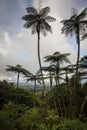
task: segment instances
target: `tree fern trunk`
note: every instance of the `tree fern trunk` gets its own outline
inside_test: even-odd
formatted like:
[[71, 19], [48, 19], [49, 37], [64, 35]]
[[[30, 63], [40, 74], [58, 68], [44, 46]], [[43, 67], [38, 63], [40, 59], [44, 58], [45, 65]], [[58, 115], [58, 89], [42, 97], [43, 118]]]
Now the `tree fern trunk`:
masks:
[[46, 95], [46, 92], [44, 80], [43, 76], [41, 63], [40, 52], [40, 32], [39, 31], [37, 32], [38, 36], [38, 57], [39, 65], [41, 73], [43, 86], [43, 96], [45, 99]]
[[[16, 102], [18, 105], [18, 94], [19, 82], [19, 77], [20, 73], [18, 71], [17, 80], [17, 85], [16, 98]], [[18, 112], [18, 109], [17, 110]]]
[[76, 69], [76, 82], [78, 78], [77, 79], [78, 73], [78, 68], [80, 56], [80, 41], [79, 28], [79, 24], [77, 27], [77, 35], [76, 36], [78, 37], [76, 37], [78, 48], [77, 52], [77, 56]]
[[17, 90], [19, 86], [19, 77], [20, 73], [18, 71], [17, 82]]
[[34, 82], [34, 108], [36, 105], [35, 101], [36, 89], [36, 79]]

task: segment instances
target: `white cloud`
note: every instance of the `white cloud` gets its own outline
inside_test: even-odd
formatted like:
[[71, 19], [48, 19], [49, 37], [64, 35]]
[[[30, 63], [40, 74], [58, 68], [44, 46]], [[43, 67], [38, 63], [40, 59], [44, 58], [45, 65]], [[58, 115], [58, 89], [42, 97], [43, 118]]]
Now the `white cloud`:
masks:
[[[38, 69], [39, 68], [37, 54], [37, 35], [32, 35], [30, 31], [30, 30], [22, 28], [14, 35], [8, 34], [10, 33], [3, 29], [0, 29], [0, 76], [1, 74], [0, 79], [12, 78], [15, 79], [14, 76], [15, 74], [9, 72], [5, 72], [6, 65], [13, 65], [20, 64], [25, 68], [31, 71], [32, 72], [36, 72]], [[73, 45], [68, 42], [66, 37], [62, 34], [61, 33], [61, 29], [62, 25], [60, 23], [63, 17], [66, 17], [70, 15], [72, 6], [74, 6], [75, 3], [71, 0], [66, 0], [64, 3], [64, 0], [59, 0], [61, 1], [55, 0], [55, 2], [52, 0], [48, 0], [50, 1], [44, 1], [44, 4], [42, 5], [50, 5], [52, 11], [51, 11], [50, 15], [55, 16], [57, 20], [56, 22], [51, 24], [53, 29], [53, 34], [49, 34], [45, 37], [41, 35], [41, 55], [42, 63], [44, 60], [43, 56], [44, 57], [47, 55], [52, 54], [56, 51], [60, 51], [62, 53], [71, 53], [70, 59], [74, 64], [76, 61], [76, 56]], [[25, 5], [21, 4], [21, 8], [23, 8], [24, 10]], [[86, 44], [85, 43], [85, 47], [82, 47], [83, 49], [87, 48]]]

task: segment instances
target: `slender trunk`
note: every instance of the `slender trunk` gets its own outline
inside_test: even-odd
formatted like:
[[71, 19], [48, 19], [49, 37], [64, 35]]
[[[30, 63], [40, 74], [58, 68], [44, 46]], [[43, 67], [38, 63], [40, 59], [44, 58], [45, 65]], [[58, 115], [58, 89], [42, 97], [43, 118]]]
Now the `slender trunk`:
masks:
[[74, 86], [72, 92], [72, 109], [73, 107], [72, 112], [72, 114], [74, 110], [73, 109], [75, 109], [76, 110], [78, 106], [77, 104], [78, 102], [78, 89], [79, 91], [78, 82], [78, 69], [79, 65], [80, 51], [80, 38], [79, 29], [79, 25], [77, 25], [76, 32], [77, 48], [77, 55], [76, 68], [75, 76], [73, 82], [74, 82]]
[[70, 115], [72, 106], [71, 103], [72, 105], [71, 98], [69, 90], [69, 82], [68, 73], [66, 71], [66, 88], [67, 86], [66, 90], [67, 100], [67, 118], [70, 118], [71, 114]]
[[78, 74], [78, 69], [79, 65], [80, 53], [80, 40], [78, 43], [78, 51], [77, 56], [77, 60], [76, 73], [76, 77]]
[[76, 67], [76, 71], [74, 79], [74, 83], [73, 92], [73, 98], [76, 102], [75, 97], [77, 99], [78, 85], [78, 68], [80, 55], [80, 38], [79, 29], [79, 25], [77, 25], [76, 32], [76, 37], [78, 49], [77, 52], [77, 56]]
[[34, 108], [36, 106], [35, 102], [35, 98], [36, 90], [36, 79], [34, 82]]
[[55, 84], [57, 87], [57, 75], [55, 78]]
[[[62, 118], [63, 120], [63, 113], [61, 105], [60, 101], [61, 103], [60, 98], [58, 95], [59, 91], [58, 87], [59, 88], [58, 84], [59, 86], [59, 71], [60, 65], [58, 61], [57, 60], [56, 71], [56, 86], [57, 84], [56, 88], [56, 92], [58, 97], [57, 96], [57, 101], [59, 106], [60, 112]], [[61, 92], [60, 91], [60, 93], [61, 93]], [[63, 100], [62, 99], [62, 101], [63, 101]], [[64, 103], [63, 104], [64, 106]]]
[[77, 55], [76, 68], [76, 72], [74, 80], [74, 100], [76, 98], [77, 100], [78, 90], [78, 69], [79, 65], [80, 53], [80, 38], [79, 29], [79, 25], [77, 25], [76, 35], [77, 45], [78, 46]]
[[68, 73], [66, 69], [66, 92], [67, 102], [66, 115], [68, 118], [68, 114], [70, 107], [68, 106], [70, 106], [69, 102], [68, 89]]
[[46, 91], [45, 84], [43, 76], [42, 68], [41, 64], [40, 51], [40, 31], [37, 32], [38, 36], [38, 57], [39, 65], [41, 73], [43, 86], [43, 96], [45, 99], [46, 95]]
[[56, 73], [56, 84], [58, 87], [59, 84], [58, 73]]
[[[17, 79], [17, 85], [16, 98], [16, 102], [18, 105], [18, 94], [19, 82], [19, 78], [20, 72], [18, 72]], [[18, 110], [18, 109], [17, 108], [17, 110]]]
[[57, 79], [57, 85], [59, 85], [59, 71], [60, 65], [58, 61], [57, 62], [57, 69], [56, 67], [57, 71], [56, 69]]
[[34, 94], [36, 94], [36, 79], [34, 82]]
[[80, 39], [79, 28], [79, 24], [77, 27], [77, 37], [76, 37], [78, 48], [77, 52], [77, 56], [76, 69], [76, 83], [77, 85], [78, 73], [78, 69], [80, 56]]
[[67, 90], [68, 88], [68, 75], [66, 70], [66, 80]]
[[50, 72], [50, 85], [52, 91], [52, 81], [51, 70]]
[[17, 80], [17, 90], [19, 86], [19, 77], [20, 73], [18, 71]]
[[57, 85], [59, 85], [59, 73], [57, 73]]

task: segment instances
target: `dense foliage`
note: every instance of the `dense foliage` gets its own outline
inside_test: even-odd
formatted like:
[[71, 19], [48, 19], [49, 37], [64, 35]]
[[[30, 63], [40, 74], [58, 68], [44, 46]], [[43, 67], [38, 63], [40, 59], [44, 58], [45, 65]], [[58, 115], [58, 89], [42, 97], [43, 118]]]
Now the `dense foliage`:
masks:
[[[66, 90], [66, 84], [62, 84], [57, 87], [58, 86], [54, 86], [54, 88], [50, 91], [47, 94], [47, 103], [45, 103], [44, 98], [42, 98], [40, 93], [38, 92], [37, 96], [36, 94], [34, 100], [34, 93], [29, 91], [30, 90], [20, 89], [22, 88], [17, 89], [14, 84], [3, 81], [4, 82], [0, 82], [0, 130], [44, 130], [82, 130], [80, 129], [85, 130], [87, 129], [87, 109], [86, 111], [87, 103], [85, 106], [82, 117], [79, 121], [78, 115], [80, 111], [80, 108], [86, 94], [87, 88], [87, 84], [85, 83], [81, 89], [80, 87], [79, 93], [79, 97], [76, 108], [72, 105], [72, 98], [71, 91], [70, 89]], [[35, 101], [36, 106], [33, 106], [33, 104]], [[17, 93], [17, 97], [16, 95]]]

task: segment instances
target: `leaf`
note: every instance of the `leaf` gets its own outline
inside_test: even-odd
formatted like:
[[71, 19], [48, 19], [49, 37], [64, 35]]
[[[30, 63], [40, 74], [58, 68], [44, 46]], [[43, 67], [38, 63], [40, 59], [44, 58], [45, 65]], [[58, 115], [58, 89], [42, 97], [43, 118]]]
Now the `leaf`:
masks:
[[45, 20], [48, 22], [52, 22], [56, 21], [56, 19], [50, 16], [46, 16], [48, 17], [45, 17]]
[[40, 15], [40, 16], [44, 17], [47, 16], [47, 15], [50, 11], [50, 7], [47, 6], [47, 7], [42, 8], [39, 13]]
[[33, 7], [30, 7], [26, 8], [27, 13], [34, 15], [37, 15], [38, 13], [38, 11]]

